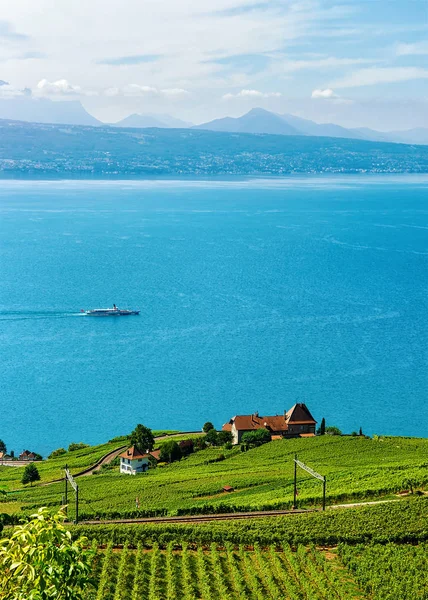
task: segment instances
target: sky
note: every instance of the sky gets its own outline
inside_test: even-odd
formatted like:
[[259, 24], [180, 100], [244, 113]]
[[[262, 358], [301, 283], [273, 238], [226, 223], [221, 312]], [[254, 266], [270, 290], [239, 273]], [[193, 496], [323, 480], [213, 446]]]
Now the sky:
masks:
[[71, 0], [2, 0], [0, 4], [0, 96], [11, 101], [18, 95], [50, 98], [58, 101], [79, 100], [90, 113], [104, 122], [115, 122], [132, 113], [153, 114], [165, 113], [197, 123], [228, 115], [239, 116], [256, 106], [279, 113], [290, 113], [320, 122], [334, 122], [347, 127], [365, 126], [381, 130], [404, 129], [428, 125], [428, 0]]

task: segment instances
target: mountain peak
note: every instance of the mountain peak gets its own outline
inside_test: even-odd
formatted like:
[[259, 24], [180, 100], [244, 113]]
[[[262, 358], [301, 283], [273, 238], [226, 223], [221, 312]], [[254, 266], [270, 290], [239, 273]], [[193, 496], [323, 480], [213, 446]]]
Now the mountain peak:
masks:
[[186, 128], [192, 126], [192, 124], [168, 115], [160, 114], [148, 114], [134, 113], [113, 124], [116, 127], [150, 128], [148, 127], [161, 128]]
[[299, 135], [299, 131], [276, 114], [259, 107], [252, 109], [248, 112], [240, 117], [236, 118], [227, 117], [222, 119], [217, 119], [213, 121], [199, 125], [195, 128], [218, 131], [224, 131], [240, 133], [250, 133], [288, 135]]
[[0, 99], [0, 118], [28, 122], [32, 122], [56, 124], [81, 125], [98, 126], [102, 123], [85, 110], [80, 101], [76, 100], [58, 101], [54, 101], [47, 98], [34, 98], [30, 96], [18, 96], [12, 100], [10, 99]]

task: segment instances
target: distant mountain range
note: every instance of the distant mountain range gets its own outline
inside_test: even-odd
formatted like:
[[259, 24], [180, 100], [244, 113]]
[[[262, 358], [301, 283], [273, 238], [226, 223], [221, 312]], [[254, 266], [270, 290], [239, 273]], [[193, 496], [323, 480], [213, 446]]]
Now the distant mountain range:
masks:
[[103, 124], [98, 120], [87, 112], [79, 101], [54, 101], [44, 98], [34, 98], [30, 96], [19, 96], [12, 99], [0, 99], [0, 119], [6, 119], [40, 123], [64, 124], [98, 126]]
[[[170, 128], [210, 130], [219, 132], [265, 134], [331, 137], [416, 144], [428, 144], [428, 128], [417, 128], [405, 131], [380, 132], [367, 128], [346, 128], [332, 123], [322, 124], [289, 114], [278, 114], [259, 108], [255, 108], [238, 118], [227, 117], [196, 125], [165, 114], [133, 114], [109, 126], [132, 128]], [[89, 114], [79, 101], [54, 101], [44, 98], [40, 99], [29, 96], [19, 96], [12, 99], [0, 99], [0, 119], [5, 119], [29, 122], [76, 125], [103, 126], [107, 125]]]
[[218, 132], [199, 129], [149, 128], [144, 129], [42, 124], [5, 120], [0, 120], [0, 178], [113, 178], [182, 177], [244, 176], [331, 173], [428, 173], [428, 145], [411, 145], [353, 139], [303, 135], [283, 135]]
[[405, 131], [380, 132], [367, 128], [345, 128], [332, 123], [321, 124], [289, 114], [278, 114], [259, 108], [255, 108], [238, 118], [225, 117], [195, 126], [195, 128], [216, 131], [248, 133], [265, 133], [285, 135], [302, 135], [345, 138], [375, 141], [396, 142], [416, 144], [428, 144], [428, 128], [417, 128]]
[[147, 127], [168, 128], [188, 128], [193, 126], [193, 123], [184, 121], [165, 114], [154, 115], [152, 114], [140, 114], [134, 113], [125, 118], [120, 121], [113, 124], [116, 127], [149, 128]]

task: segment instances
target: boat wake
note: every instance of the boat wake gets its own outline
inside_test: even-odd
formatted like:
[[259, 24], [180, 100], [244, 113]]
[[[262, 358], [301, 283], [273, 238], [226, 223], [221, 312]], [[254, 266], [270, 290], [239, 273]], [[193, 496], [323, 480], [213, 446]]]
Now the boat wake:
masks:
[[83, 316], [83, 314], [79, 312], [55, 311], [24, 311], [0, 311], [0, 321], [30, 320], [53, 319], [79, 317]]

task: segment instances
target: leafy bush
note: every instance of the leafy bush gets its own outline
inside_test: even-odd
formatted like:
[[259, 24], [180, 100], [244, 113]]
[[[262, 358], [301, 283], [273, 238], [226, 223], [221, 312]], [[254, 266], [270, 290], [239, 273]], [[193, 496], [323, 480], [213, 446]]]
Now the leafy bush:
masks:
[[338, 427], [334, 426], [328, 426], [330, 427], [326, 427], [325, 432], [326, 434], [331, 435], [342, 435], [342, 433], [340, 429]]
[[166, 462], [171, 463], [178, 460], [181, 460], [182, 454], [180, 448], [175, 440], [169, 440], [165, 442], [160, 446], [160, 462]]
[[217, 441], [218, 445], [232, 444], [232, 433], [229, 431], [220, 431], [219, 433], [218, 431]]
[[210, 422], [206, 422], [203, 426], [202, 430], [203, 430], [204, 433], [208, 433], [209, 431], [214, 429], [214, 425]]
[[42, 508], [25, 524], [17, 526], [8, 539], [0, 541], [0, 562], [2, 566], [0, 573], [0, 597], [16, 600], [40, 600], [73, 598], [73, 600], [83, 599], [84, 590], [90, 585], [90, 572], [94, 551], [84, 549], [88, 541], [79, 536], [74, 540], [63, 524], [65, 516], [62, 511], [52, 516], [46, 508]]
[[71, 443], [68, 447], [68, 451], [71, 452], [78, 450], [79, 450], [90, 447], [89, 446], [89, 445], [82, 442], [78, 443]]
[[52, 451], [48, 457], [48, 459], [51, 459], [56, 458], [65, 454], [66, 454], [67, 451], [63, 448], [59, 448], [53, 451]]
[[254, 431], [247, 432], [243, 434], [242, 439], [242, 443], [248, 446], [259, 446], [271, 441], [271, 434], [266, 428], [261, 428]]

